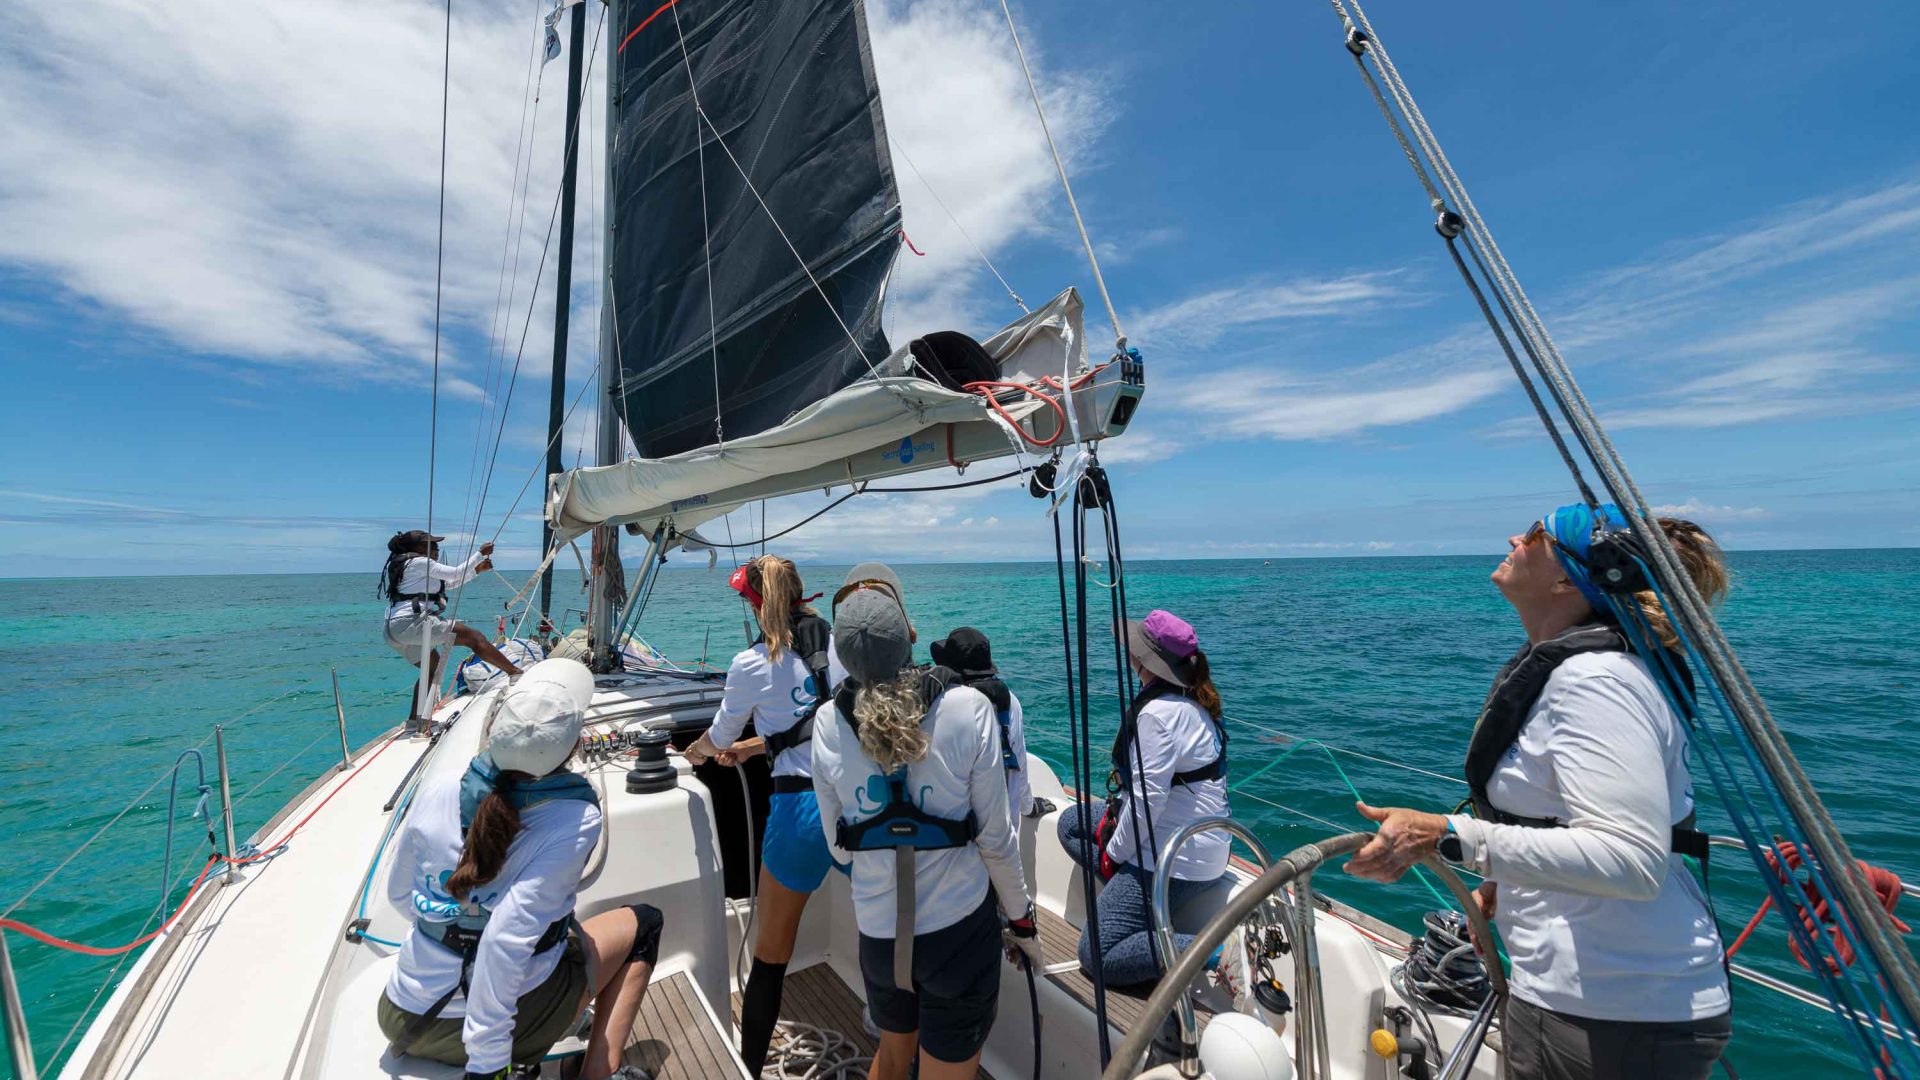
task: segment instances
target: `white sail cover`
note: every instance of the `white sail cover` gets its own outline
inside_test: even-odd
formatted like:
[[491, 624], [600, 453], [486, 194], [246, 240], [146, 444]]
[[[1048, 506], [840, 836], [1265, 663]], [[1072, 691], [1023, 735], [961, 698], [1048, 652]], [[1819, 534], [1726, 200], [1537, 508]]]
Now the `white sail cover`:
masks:
[[[801, 410], [780, 425], [754, 435], [659, 459], [631, 459], [614, 465], [576, 469], [550, 477], [546, 513], [561, 541], [603, 523], [637, 521], [647, 526], [670, 517], [683, 532], [739, 503], [728, 501], [727, 492], [753, 482], [802, 471], [891, 444], [931, 426], [984, 421], [992, 415], [980, 395], [947, 390], [932, 381], [908, 374], [912, 358], [904, 346], [890, 355], [879, 371]], [[1008, 381], [1030, 382], [1044, 375], [1075, 376], [1085, 365], [1081, 302], [1075, 290], [1071, 289], [981, 343]], [[1005, 407], [1018, 420], [1042, 406], [1030, 397]], [[846, 482], [860, 480], [850, 465]]]

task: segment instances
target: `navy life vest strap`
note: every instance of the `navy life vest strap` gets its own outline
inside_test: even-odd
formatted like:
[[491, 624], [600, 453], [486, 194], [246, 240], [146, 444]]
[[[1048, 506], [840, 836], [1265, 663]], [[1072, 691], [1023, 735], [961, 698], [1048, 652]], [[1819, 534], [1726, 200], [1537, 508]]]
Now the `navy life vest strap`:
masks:
[[829, 697], [828, 646], [831, 639], [831, 629], [826, 620], [815, 614], [800, 613], [795, 616], [792, 625], [792, 647], [807, 669], [814, 688], [814, 698], [792, 727], [763, 736], [763, 740], [770, 764], [776, 761], [780, 754], [811, 740], [816, 716]]
[[[1120, 789], [1131, 789], [1131, 765], [1139, 712], [1149, 702], [1161, 697], [1185, 697], [1184, 689], [1157, 678], [1139, 690], [1130, 706], [1116, 735], [1112, 750], [1113, 769]], [[1220, 742], [1220, 752], [1213, 761], [1195, 768], [1175, 773], [1170, 781], [1172, 786], [1192, 785], [1207, 781], [1222, 779], [1227, 775], [1227, 733], [1221, 721], [1206, 713]]]
[[[896, 906], [894, 960], [894, 986], [903, 989], [912, 987], [912, 953], [916, 903], [915, 852], [955, 849], [973, 843], [979, 835], [979, 822], [971, 809], [962, 820], [931, 815], [913, 802], [907, 789], [908, 769], [903, 765], [887, 777], [889, 801], [877, 814], [859, 822], [848, 822], [844, 816], [836, 822], [836, 845], [846, 851], [881, 851], [891, 849], [894, 853]], [[948, 668], [935, 666], [921, 672], [920, 697], [925, 704], [920, 722], [924, 723], [942, 694], [960, 678]], [[835, 695], [836, 710], [858, 738], [859, 724], [853, 709], [858, 683], [849, 676]]]
[[[1471, 738], [1464, 769], [1475, 816], [1494, 823], [1539, 828], [1569, 827], [1559, 819], [1528, 817], [1499, 810], [1490, 803], [1487, 787], [1500, 761], [1517, 740], [1534, 705], [1555, 669], [1571, 657], [1594, 652], [1628, 652], [1628, 642], [1618, 628], [1606, 622], [1596, 621], [1572, 628], [1549, 640], [1524, 646], [1501, 668], [1480, 713]], [[1694, 828], [1695, 817], [1692, 813], [1671, 828], [1670, 850], [1705, 862], [1708, 854], [1708, 835]], [[1680, 657], [1671, 656], [1673, 663], [1690, 690], [1693, 684], [1691, 674]]]

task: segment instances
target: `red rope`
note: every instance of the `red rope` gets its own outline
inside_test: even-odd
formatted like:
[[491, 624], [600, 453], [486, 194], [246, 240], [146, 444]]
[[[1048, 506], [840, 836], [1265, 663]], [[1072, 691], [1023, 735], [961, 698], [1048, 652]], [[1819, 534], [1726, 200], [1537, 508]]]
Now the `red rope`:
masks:
[[655, 10], [632, 31], [623, 40], [616, 52], [623, 52], [628, 43], [653, 21], [674, 6], [679, 0], [668, 0]]
[[[1017, 382], [997, 381], [978, 381], [964, 384], [963, 389], [981, 395], [987, 404], [1013, 427], [1027, 443], [1039, 448], [1052, 447], [1067, 430], [1068, 424], [1065, 411], [1059, 401], [1031, 386]], [[1057, 414], [1059, 420], [1057, 429], [1049, 438], [1041, 440], [1027, 433], [994, 395], [994, 388], [1021, 391], [1033, 396], [1047, 405]]]
[[900, 238], [913, 254], [917, 256], [924, 257], [925, 253], [917, 248], [910, 239], [903, 226], [899, 231]]
[[92, 956], [112, 956], [128, 952], [157, 938], [171, 929], [204, 885], [212, 869], [219, 864], [244, 865], [262, 860], [283, 846], [343, 789], [382, 753], [403, 736], [395, 735], [365, 759], [312, 810], [278, 840], [251, 857], [236, 859], [216, 853], [212, 854], [180, 904], [159, 928], [125, 945], [104, 948], [71, 941], [10, 918], [0, 918], [0, 930], [12, 930], [53, 947]]
[[[1852, 964], [1858, 956], [1828, 902], [1811, 883], [1798, 883], [1792, 874], [1805, 864], [1795, 844], [1780, 841], [1765, 853], [1767, 861], [1785, 886], [1799, 884], [1807, 902], [1798, 906], [1798, 917], [1809, 936], [1818, 936], [1824, 928], [1832, 939], [1837, 963], [1829, 960], [1828, 968], [1833, 973]], [[1901, 879], [1891, 871], [1858, 860], [1858, 866], [1895, 927], [1903, 933], [1910, 932], [1910, 927], [1892, 914], [1904, 892]], [[1736, 954], [1773, 905], [1770, 895], [1763, 902], [1726, 952], [1729, 959]], [[1812, 963], [1795, 940], [1789, 945], [1795, 958], [1805, 969], [1812, 970]]]

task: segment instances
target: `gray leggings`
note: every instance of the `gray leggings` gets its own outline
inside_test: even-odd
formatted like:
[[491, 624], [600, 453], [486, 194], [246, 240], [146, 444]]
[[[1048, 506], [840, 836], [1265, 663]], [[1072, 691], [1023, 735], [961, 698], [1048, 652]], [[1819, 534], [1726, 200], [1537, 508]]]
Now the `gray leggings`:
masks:
[[1544, 1009], [1512, 996], [1508, 1001], [1502, 1039], [1516, 1080], [1708, 1080], [1731, 1037], [1730, 1012], [1699, 1020], [1666, 1023], [1593, 1020]]
[[[1159, 979], [1162, 969], [1156, 961], [1148, 903], [1155, 874], [1131, 863], [1122, 863], [1098, 895], [1096, 918], [1100, 937], [1102, 977], [1107, 984], [1121, 987], [1151, 984]], [[1081, 857], [1081, 836], [1090, 837], [1104, 812], [1104, 801], [1091, 799], [1088, 817], [1082, 818], [1077, 805], [1068, 805], [1058, 822], [1058, 836], [1069, 857], [1079, 864]], [[1191, 881], [1175, 877], [1169, 885], [1170, 908], [1177, 911], [1196, 896], [1220, 886], [1220, 881]], [[1084, 968], [1091, 969], [1094, 963], [1090, 936], [1083, 931], [1079, 945], [1079, 959]], [[1184, 950], [1194, 938], [1192, 934], [1175, 933], [1175, 949]], [[1096, 864], [1099, 850], [1094, 848]]]

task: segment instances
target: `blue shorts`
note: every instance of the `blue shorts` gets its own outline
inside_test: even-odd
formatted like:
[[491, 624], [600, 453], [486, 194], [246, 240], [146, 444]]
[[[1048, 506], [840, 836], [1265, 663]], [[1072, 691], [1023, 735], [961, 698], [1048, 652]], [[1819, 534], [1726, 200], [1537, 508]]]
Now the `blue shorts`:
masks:
[[810, 893], [819, 888], [833, 862], [823, 829], [816, 795], [811, 791], [785, 793], [777, 792], [771, 795], [761, 855], [763, 865], [781, 885], [795, 892]]

